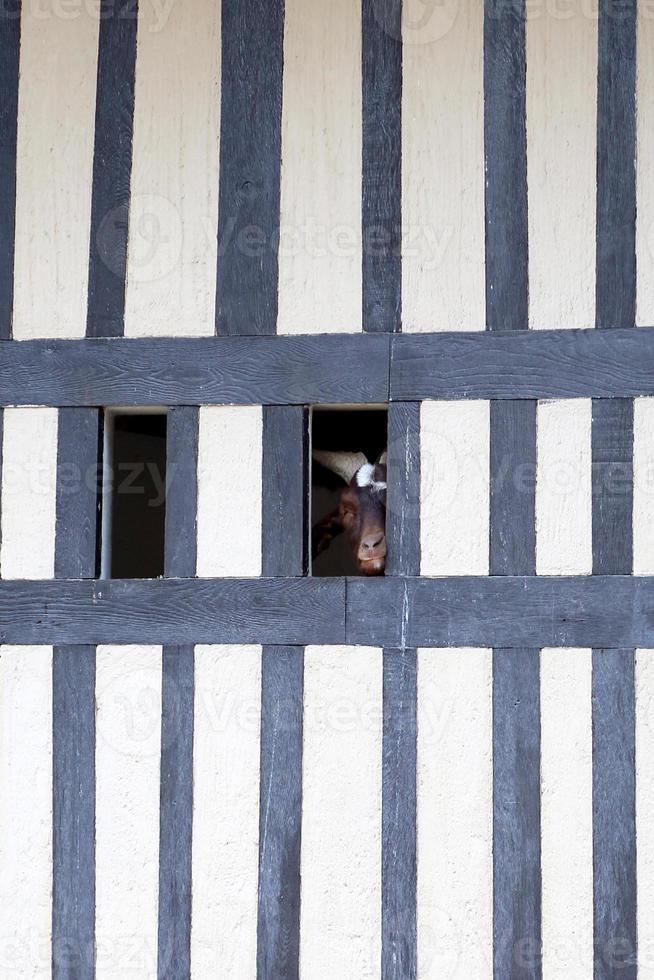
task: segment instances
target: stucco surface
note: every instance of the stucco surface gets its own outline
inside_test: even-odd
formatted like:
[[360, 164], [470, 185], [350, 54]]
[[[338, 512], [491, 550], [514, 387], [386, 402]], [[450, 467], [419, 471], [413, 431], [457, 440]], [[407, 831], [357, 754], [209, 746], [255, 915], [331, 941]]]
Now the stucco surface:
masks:
[[237, 980], [249, 980], [256, 975], [257, 896], [259, 817], [259, 782], [261, 650], [260, 646], [196, 646], [195, 655], [194, 807], [193, 822], [193, 891], [191, 953], [192, 978], [199, 980], [212, 976], [228, 976]]
[[585, 980], [593, 974], [593, 893], [591, 670], [591, 649], [543, 649], [541, 653], [541, 835], [543, 972], [543, 980]]
[[14, 279], [13, 335], [17, 340], [38, 337], [83, 337], [86, 326], [92, 174], [99, 19], [90, 5], [81, 5], [72, 11], [73, 16], [62, 16], [62, 6], [54, 0], [46, 0], [37, 4], [23, 4], [21, 18]]
[[381, 777], [382, 755], [382, 652], [375, 647], [307, 647], [305, 654], [300, 959], [301, 980], [322, 980], [326, 977], [337, 977], [341, 980], [364, 980], [378, 977], [381, 952]]
[[537, 574], [550, 575], [574, 574], [581, 575], [590, 574], [592, 570], [591, 421], [592, 404], [590, 398], [549, 402], [539, 402], [537, 410], [536, 553]]
[[3, 578], [39, 579], [54, 577], [54, 559], [58, 414], [55, 408], [9, 408], [4, 411], [2, 486], [0, 498], [1, 541], [0, 546], [0, 572]]
[[484, 155], [483, 72], [483, 5], [446, 2], [430, 8], [428, 15], [419, 0], [412, 0], [403, 7], [402, 166], [402, 212], [403, 234], [402, 292], [403, 329], [407, 331], [462, 330], [485, 329]]
[[417, 828], [418, 834], [418, 976], [423, 980], [489, 980], [492, 976], [492, 653], [487, 649], [419, 649], [418, 654]]
[[256, 576], [261, 574], [262, 454], [262, 412], [260, 406], [212, 406], [200, 408], [198, 463], [197, 571], [200, 576]]
[[633, 498], [633, 574], [649, 575], [654, 574], [654, 398], [636, 398], [634, 402], [634, 427], [633, 472], [634, 481]]
[[213, 335], [216, 285], [220, 100], [220, 4], [204, 0], [185, 0], [181, 3], [141, 4], [139, 8], [135, 86], [134, 127], [128, 250], [125, 331], [126, 336], [191, 335]]
[[362, 98], [361, 91], [361, 7], [346, 0], [290, 0], [285, 5], [280, 239], [278, 333], [317, 333], [362, 330], [361, 249]]
[[159, 858], [159, 805], [161, 726], [161, 648], [154, 646], [99, 646], [97, 650], [96, 685], [96, 975], [99, 980], [115, 980], [127, 976], [137, 976], [142, 980], [154, 980], [157, 976], [157, 925]]

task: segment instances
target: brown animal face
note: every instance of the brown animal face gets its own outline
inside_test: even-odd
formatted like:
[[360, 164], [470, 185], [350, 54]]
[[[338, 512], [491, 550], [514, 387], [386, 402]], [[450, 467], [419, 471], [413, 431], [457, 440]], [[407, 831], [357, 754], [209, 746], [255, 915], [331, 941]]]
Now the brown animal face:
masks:
[[[337, 508], [312, 529], [312, 549], [314, 558], [328, 547], [334, 537], [344, 531], [347, 537], [353, 557], [360, 572], [365, 575], [380, 575], [384, 573], [387, 550], [385, 531], [386, 505], [386, 469], [385, 454], [377, 464], [371, 464], [366, 461], [357, 466], [347, 486], [343, 489]], [[316, 458], [331, 456], [352, 457], [349, 469], [366, 459], [359, 454], [316, 454]], [[345, 478], [348, 474], [348, 469], [340, 469], [329, 466]]]

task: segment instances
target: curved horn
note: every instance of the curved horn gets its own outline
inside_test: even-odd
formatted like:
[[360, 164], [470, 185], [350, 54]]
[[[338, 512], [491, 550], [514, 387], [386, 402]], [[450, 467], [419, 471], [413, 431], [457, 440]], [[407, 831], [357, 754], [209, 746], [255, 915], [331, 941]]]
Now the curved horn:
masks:
[[342, 478], [345, 482], [349, 484], [356, 472], [364, 465], [369, 462], [363, 453], [326, 451], [314, 450], [313, 457], [316, 461]]

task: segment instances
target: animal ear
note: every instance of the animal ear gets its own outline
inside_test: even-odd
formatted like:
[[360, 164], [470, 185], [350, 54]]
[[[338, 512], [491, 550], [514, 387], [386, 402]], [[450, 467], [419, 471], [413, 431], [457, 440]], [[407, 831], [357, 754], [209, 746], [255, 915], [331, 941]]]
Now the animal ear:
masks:
[[339, 515], [339, 509], [336, 508], [319, 522], [312, 529], [312, 559], [314, 559], [322, 552], [328, 548], [334, 538], [344, 530]]
[[379, 465], [387, 465], [387, 450], [384, 450], [384, 451], [380, 456], [377, 461], [378, 466]]
[[366, 456], [362, 453], [346, 452], [338, 452], [314, 450], [312, 455], [316, 461], [338, 475], [349, 485], [353, 477], [360, 468], [368, 463]]

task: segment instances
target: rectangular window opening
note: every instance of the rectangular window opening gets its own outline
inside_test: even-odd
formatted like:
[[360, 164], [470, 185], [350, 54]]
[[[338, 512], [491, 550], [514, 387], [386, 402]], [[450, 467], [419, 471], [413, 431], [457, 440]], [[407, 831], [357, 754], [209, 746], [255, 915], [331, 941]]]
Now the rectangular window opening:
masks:
[[167, 416], [164, 409], [134, 411], [111, 409], [104, 412], [101, 578], [156, 578], [164, 575]]
[[[386, 473], [384, 455], [387, 446], [388, 408], [383, 406], [314, 408], [311, 412], [310, 519], [309, 536], [310, 574], [322, 577], [352, 575], [384, 574], [385, 562]], [[344, 495], [348, 485], [354, 476], [354, 486]]]

